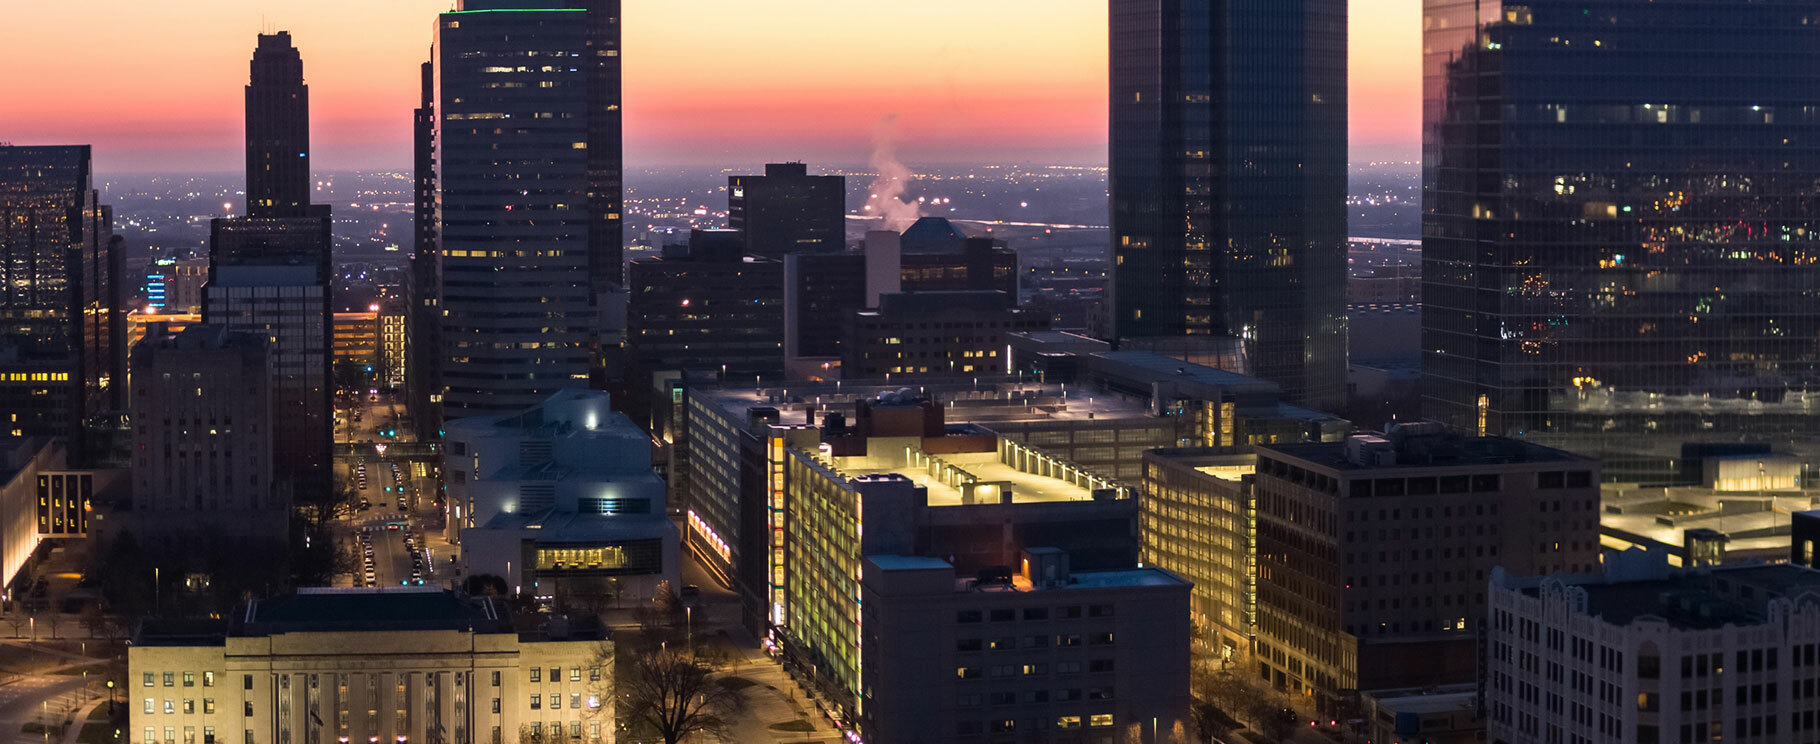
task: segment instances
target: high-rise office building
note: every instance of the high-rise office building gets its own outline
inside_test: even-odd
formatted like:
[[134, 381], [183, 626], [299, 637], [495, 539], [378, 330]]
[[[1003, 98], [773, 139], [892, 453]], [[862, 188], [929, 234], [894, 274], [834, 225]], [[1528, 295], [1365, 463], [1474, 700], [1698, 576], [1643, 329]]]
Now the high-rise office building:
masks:
[[209, 281], [203, 290], [203, 322], [266, 336], [271, 357], [276, 479], [279, 491], [299, 500], [325, 499], [331, 493], [332, 295], [331, 223], [328, 206], [311, 204], [308, 164], [308, 106], [300, 56], [286, 32], [259, 35], [246, 92], [247, 109], [248, 215], [211, 220]]
[[247, 201], [249, 217], [303, 217], [311, 214], [309, 148], [309, 90], [303, 79], [301, 56], [285, 30], [272, 34], [260, 34], [250, 66], [250, 81], [245, 90]]
[[73, 458], [81, 460], [86, 422], [106, 412], [124, 409], [120, 393], [125, 379], [124, 315], [121, 311], [122, 241], [112, 233], [111, 208], [99, 204], [93, 185], [89, 146], [0, 146], [0, 430], [14, 435], [71, 437]]
[[783, 256], [784, 292], [784, 354], [787, 364], [805, 365], [812, 371], [816, 362], [838, 362], [845, 322], [853, 313], [867, 306], [867, 256], [857, 252], [818, 253], [796, 253]]
[[837, 175], [810, 176], [804, 163], [766, 164], [764, 176], [738, 175], [728, 177], [729, 226], [744, 236], [744, 254], [776, 258], [792, 253], [841, 251], [845, 241], [845, 178]]
[[132, 509], [123, 515], [143, 544], [174, 552], [191, 549], [202, 543], [215, 542], [268, 550], [286, 541], [290, 501], [273, 487], [272, 373], [266, 338], [258, 333], [229, 331], [225, 326], [194, 325], [178, 333], [154, 332], [135, 346], [132, 354], [133, 488]]
[[440, 373], [442, 359], [440, 343], [441, 324], [440, 285], [435, 198], [437, 186], [434, 141], [436, 129], [434, 63], [425, 61], [420, 67], [420, 105], [414, 112], [414, 181], [413, 242], [405, 285], [407, 316], [405, 385], [410, 418], [420, 441], [434, 441], [440, 435], [442, 391]]
[[628, 267], [627, 356], [630, 362], [630, 383], [637, 391], [633, 408], [642, 412], [665, 396], [653, 388], [666, 372], [695, 373], [698, 379], [716, 377], [746, 381], [782, 378], [784, 369], [783, 264], [774, 259], [741, 255], [742, 241], [739, 232], [694, 230], [687, 245], [666, 246], [663, 257], [633, 260]]
[[1816, 239], [1814, 182], [1820, 170], [1820, 141], [1812, 136], [1820, 94], [1812, 72], [1820, 62], [1820, 27], [1811, 22], [1820, 2], [1798, 1], [1761, 4], [1544, 1], [1512, 4], [1427, 0], [1425, 7], [1423, 298], [1422, 333], [1424, 414], [1464, 428], [1532, 437], [1547, 443], [1637, 461], [1672, 459], [1682, 442], [1712, 438], [1808, 439], [1820, 433], [1820, 360], [1813, 340], [1820, 331], [1820, 264], [1810, 243]]
[[622, 190], [621, 186], [619, 4], [616, 0], [571, 0], [531, 3], [515, 0], [463, 0], [458, 10], [439, 15], [433, 53], [432, 144], [442, 331], [440, 340], [443, 416], [449, 419], [528, 408], [562, 389], [587, 386], [601, 348], [603, 303], [621, 281]]
[[1344, 400], [1346, 363], [1344, 312], [1347, 167], [1346, 4], [1343, 0], [1253, 0], [1241, 1], [1111, 2], [1110, 182], [1113, 269], [1111, 335], [1117, 338], [1195, 335], [1245, 338], [1254, 374], [1280, 384], [1292, 401], [1331, 410]]

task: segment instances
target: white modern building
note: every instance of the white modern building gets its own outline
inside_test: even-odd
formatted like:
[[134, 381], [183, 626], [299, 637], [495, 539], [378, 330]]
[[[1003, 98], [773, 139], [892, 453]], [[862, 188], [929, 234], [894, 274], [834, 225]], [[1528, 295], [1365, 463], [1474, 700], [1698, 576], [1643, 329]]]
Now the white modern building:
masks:
[[513, 590], [530, 589], [542, 596], [609, 593], [626, 597], [649, 596], [664, 580], [677, 587], [678, 531], [667, 515], [664, 483], [651, 468], [652, 441], [628, 417], [612, 410], [607, 392], [569, 389], [525, 410], [503, 415], [465, 418], [447, 423], [444, 467], [450, 540], [461, 544], [467, 574], [501, 576]]
[[1483, 681], [1489, 741], [1505, 744], [1644, 744], [1721, 741], [1745, 744], [1820, 741], [1820, 571], [1793, 565], [1742, 565], [1689, 570], [1669, 569], [1664, 552], [1631, 551], [1609, 554], [1601, 575], [1516, 579], [1495, 570], [1490, 581]]

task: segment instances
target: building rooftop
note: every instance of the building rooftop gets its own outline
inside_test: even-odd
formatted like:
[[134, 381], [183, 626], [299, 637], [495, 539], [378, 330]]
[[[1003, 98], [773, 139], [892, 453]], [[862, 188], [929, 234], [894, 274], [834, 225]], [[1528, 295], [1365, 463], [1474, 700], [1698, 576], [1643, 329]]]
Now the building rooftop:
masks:
[[879, 307], [874, 310], [861, 311], [859, 315], [886, 316], [913, 313], [993, 312], [1019, 311], [1014, 298], [1000, 290], [940, 290], [928, 291], [887, 293], [880, 296]]
[[[1098, 395], [1062, 384], [985, 375], [974, 377], [916, 381], [911, 390], [943, 405], [947, 424], [972, 423], [991, 428], [994, 424], [1023, 422], [1156, 419], [1141, 402], [1114, 395]], [[691, 385], [688, 396], [708, 404], [733, 422], [747, 422], [749, 409], [776, 408], [781, 424], [807, 424], [809, 411], [814, 411], [814, 423], [819, 425], [826, 413], [841, 412], [850, 424], [856, 420], [856, 402], [873, 401], [881, 394], [898, 392], [906, 387], [903, 381], [852, 380], [836, 382], [791, 381], [768, 384], [761, 388], [706, 383]]]
[[488, 530], [515, 530], [534, 531], [536, 540], [541, 543], [596, 543], [621, 539], [649, 536], [656, 532], [675, 529], [674, 524], [663, 514], [627, 515], [585, 514], [547, 509], [533, 513], [498, 513], [477, 529]]
[[[1820, 571], [1789, 564], [1769, 565], [1757, 564], [1681, 571], [1657, 577], [1626, 580], [1617, 572], [1609, 570], [1604, 576], [1582, 583], [1571, 583], [1572, 587], [1586, 592], [1586, 613], [1618, 627], [1642, 620], [1656, 618], [1682, 630], [1709, 630], [1729, 625], [1750, 625], [1764, 622], [1768, 600], [1805, 594], [1820, 602]], [[1524, 580], [1518, 589], [1534, 597], [1541, 591], [1541, 580]]]
[[1394, 452], [1394, 456], [1384, 460], [1356, 457], [1354, 441], [1258, 445], [1258, 452], [1342, 471], [1428, 467], [1456, 467], [1555, 462], [1574, 463], [1590, 468], [1598, 464], [1595, 460], [1537, 444], [1503, 437], [1467, 437], [1451, 432], [1424, 429], [1404, 435], [1393, 431], [1386, 436], [1356, 435], [1351, 440], [1368, 440], [1364, 446], [1381, 451]]
[[[931, 455], [942, 463], [976, 477], [981, 484], [1005, 484], [1011, 491], [1012, 503], [1065, 502], [1094, 501], [1094, 491], [1072, 481], [1024, 472], [1003, 462], [996, 451]], [[928, 506], [935, 507], [964, 505], [963, 490], [952, 484], [951, 479], [934, 476], [924, 468], [905, 462], [903, 452], [890, 450], [894, 444], [913, 445], [907, 440], [900, 442], [890, 438], [873, 438], [866, 456], [832, 457], [824, 459], [840, 474], [849, 478], [882, 474], [899, 474], [926, 488]], [[996, 490], [981, 497], [985, 503], [999, 503]]]
[[[1820, 496], [1820, 490], [1785, 492], [1729, 492], [1697, 486], [1646, 486], [1634, 483], [1602, 483], [1600, 523], [1604, 547], [1621, 550], [1654, 542], [1677, 554], [1683, 547], [1690, 530], [1714, 529], [1726, 538], [1725, 555], [1746, 558], [1773, 558], [1787, 555], [1789, 513], [1810, 508]], [[1679, 555], [1671, 555], [1671, 565], [1678, 565]]]
[[1115, 351], [1092, 354], [1095, 371], [1103, 374], [1115, 371], [1124, 377], [1149, 381], [1173, 381], [1274, 394], [1278, 394], [1281, 388], [1274, 383], [1239, 373], [1190, 362], [1149, 351]]
[[956, 253], [960, 251], [964, 241], [968, 236], [948, 219], [939, 217], [922, 217], [917, 220], [901, 234], [901, 252], [910, 254], [929, 253]]
[[228, 622], [230, 636], [260, 636], [287, 633], [316, 632], [465, 630], [479, 632], [510, 632], [511, 624], [503, 609], [487, 598], [464, 598], [446, 590], [424, 587], [330, 588], [302, 589], [292, 595], [249, 602], [236, 610]]
[[879, 555], [873, 555], [866, 557], [879, 569], [885, 571], [947, 570], [952, 570], [952, 565], [942, 558], [919, 556]]

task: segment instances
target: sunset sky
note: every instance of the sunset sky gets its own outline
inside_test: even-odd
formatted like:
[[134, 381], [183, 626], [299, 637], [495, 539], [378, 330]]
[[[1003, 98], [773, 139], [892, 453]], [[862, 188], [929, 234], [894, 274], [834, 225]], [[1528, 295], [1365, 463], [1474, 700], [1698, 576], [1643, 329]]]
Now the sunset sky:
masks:
[[[864, 163], [877, 121], [898, 114], [900, 156], [911, 163], [993, 161], [1104, 163], [1106, 133], [1106, 0], [923, 0], [913, 3], [812, 0], [625, 0], [625, 142], [629, 165], [742, 164], [791, 158], [826, 163]], [[256, 32], [289, 29], [302, 52], [311, 89], [315, 167], [328, 169], [408, 166], [411, 110], [417, 98], [417, 64], [427, 58], [435, 13], [450, 9], [453, 0], [72, 0], [58, 3], [7, 2], [0, 42], [0, 140], [20, 144], [94, 144], [99, 171], [232, 171], [241, 168], [243, 94]], [[1352, 0], [1352, 140], [1356, 158], [1414, 157], [1419, 133], [1418, 0]]]

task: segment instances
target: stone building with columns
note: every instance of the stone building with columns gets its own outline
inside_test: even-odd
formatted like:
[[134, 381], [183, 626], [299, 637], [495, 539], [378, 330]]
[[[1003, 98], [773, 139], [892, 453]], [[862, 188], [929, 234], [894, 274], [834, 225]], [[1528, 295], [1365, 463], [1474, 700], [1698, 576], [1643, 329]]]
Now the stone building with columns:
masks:
[[222, 622], [146, 622], [129, 648], [125, 703], [131, 712], [130, 740], [144, 744], [494, 744], [565, 741], [580, 744], [613, 744], [612, 643], [597, 629], [568, 628], [559, 620], [536, 632], [517, 632], [501, 604], [428, 588], [304, 589], [295, 595], [249, 602]]

